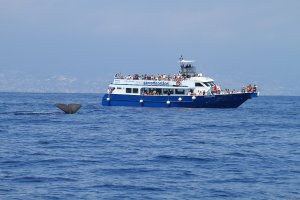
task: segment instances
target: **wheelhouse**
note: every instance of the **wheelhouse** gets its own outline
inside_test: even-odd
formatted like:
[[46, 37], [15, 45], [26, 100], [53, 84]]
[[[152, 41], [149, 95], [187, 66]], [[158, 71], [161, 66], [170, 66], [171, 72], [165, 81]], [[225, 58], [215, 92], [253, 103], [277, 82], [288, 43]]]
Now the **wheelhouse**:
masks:
[[193, 77], [197, 75], [196, 68], [197, 67], [193, 66], [193, 62], [195, 61], [185, 60], [181, 57], [179, 61], [180, 65], [180, 73], [184, 78], [188, 78]]

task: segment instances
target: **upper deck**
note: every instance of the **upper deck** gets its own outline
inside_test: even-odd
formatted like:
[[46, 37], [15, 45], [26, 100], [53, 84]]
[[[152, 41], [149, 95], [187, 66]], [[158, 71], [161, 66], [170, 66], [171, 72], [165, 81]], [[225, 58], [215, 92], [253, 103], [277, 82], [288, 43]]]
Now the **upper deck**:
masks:
[[124, 79], [114, 79], [113, 84], [116, 85], [124, 85], [141, 86], [171, 86], [176, 85], [176, 81], [174, 80], [142, 80]]

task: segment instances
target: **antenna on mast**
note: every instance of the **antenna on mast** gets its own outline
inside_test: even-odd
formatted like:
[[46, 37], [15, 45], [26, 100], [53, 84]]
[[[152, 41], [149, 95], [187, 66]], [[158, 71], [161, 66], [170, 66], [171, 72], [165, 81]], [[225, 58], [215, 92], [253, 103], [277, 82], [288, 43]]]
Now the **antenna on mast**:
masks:
[[179, 61], [182, 61], [183, 60], [183, 56], [181, 55], [179, 59]]

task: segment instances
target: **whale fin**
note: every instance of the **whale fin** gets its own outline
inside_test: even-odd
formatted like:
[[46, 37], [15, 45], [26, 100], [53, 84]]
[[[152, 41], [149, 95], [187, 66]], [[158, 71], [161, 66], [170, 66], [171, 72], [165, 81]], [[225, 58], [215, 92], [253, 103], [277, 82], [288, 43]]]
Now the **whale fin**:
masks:
[[66, 104], [58, 103], [56, 104], [55, 105], [55, 106], [63, 111], [67, 114], [73, 114], [77, 112], [81, 107], [81, 105], [79, 104]]

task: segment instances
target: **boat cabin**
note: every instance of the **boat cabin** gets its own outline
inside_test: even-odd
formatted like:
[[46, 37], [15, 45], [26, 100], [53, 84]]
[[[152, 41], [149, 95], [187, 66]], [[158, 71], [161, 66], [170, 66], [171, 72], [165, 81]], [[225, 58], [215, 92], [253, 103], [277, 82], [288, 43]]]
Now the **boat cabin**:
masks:
[[192, 92], [191, 88], [185, 87], [176, 87], [176, 88], [172, 86], [148, 86], [144, 87], [140, 86], [129, 86], [131, 85], [123, 86], [118, 86], [110, 85], [110, 86], [107, 93], [113, 94], [117, 94], [136, 95], [155, 96], [177, 95], [187, 95]]

